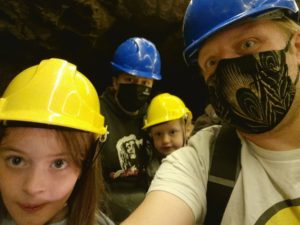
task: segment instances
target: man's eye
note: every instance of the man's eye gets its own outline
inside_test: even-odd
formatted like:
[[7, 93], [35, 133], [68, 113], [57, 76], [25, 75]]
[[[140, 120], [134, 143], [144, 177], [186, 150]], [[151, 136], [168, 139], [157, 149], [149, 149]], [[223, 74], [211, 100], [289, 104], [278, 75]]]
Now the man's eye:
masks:
[[217, 60], [213, 59], [211, 59], [207, 61], [206, 64], [207, 68], [215, 67], [217, 64]]
[[53, 167], [57, 169], [63, 169], [67, 166], [67, 162], [65, 160], [59, 159], [57, 160], [55, 160], [53, 164]]
[[133, 83], [134, 80], [132, 78], [128, 78], [125, 80], [129, 83]]
[[213, 58], [209, 58], [211, 59], [206, 60], [204, 65], [203, 72], [204, 78], [207, 78], [208, 75], [212, 74], [215, 70], [218, 64], [218, 60]]
[[210, 57], [208, 58], [203, 62], [205, 62], [204, 64], [204, 68], [202, 68], [206, 71], [209, 71], [213, 69], [217, 66], [218, 62], [218, 60], [214, 57]]
[[247, 40], [243, 42], [241, 48], [244, 49], [248, 49], [253, 47], [256, 43], [254, 40]]
[[143, 81], [142, 84], [142, 85], [147, 86], [151, 83], [147, 81]]

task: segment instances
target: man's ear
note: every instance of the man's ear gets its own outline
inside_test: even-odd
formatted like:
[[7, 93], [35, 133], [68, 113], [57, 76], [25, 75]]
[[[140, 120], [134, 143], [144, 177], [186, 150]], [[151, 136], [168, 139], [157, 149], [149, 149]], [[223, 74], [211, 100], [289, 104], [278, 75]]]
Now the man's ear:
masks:
[[299, 31], [295, 33], [295, 45], [296, 51], [297, 61], [300, 66], [300, 31]]
[[117, 90], [118, 88], [118, 81], [117, 83], [118, 77], [117, 76], [113, 76], [112, 79], [112, 84], [114, 89]]

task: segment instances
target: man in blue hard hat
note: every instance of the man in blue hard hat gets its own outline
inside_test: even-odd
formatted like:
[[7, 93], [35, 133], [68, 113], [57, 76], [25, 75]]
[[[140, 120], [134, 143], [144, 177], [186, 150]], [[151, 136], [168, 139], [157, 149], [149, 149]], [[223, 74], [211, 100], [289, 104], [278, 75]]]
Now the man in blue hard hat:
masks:
[[143, 199], [148, 187], [148, 182], [145, 168], [147, 164], [150, 144], [145, 139], [147, 136], [142, 129], [144, 116], [146, 112], [154, 81], [161, 79], [161, 68], [160, 55], [155, 45], [150, 41], [141, 37], [132, 37], [120, 44], [115, 51], [111, 64], [114, 70], [113, 83], [112, 87], [108, 87], [103, 93], [101, 97], [101, 112], [105, 115], [109, 133], [106, 143], [101, 152], [102, 156], [103, 173], [109, 192], [108, 199], [110, 203], [109, 207], [111, 211], [113, 219], [117, 222], [125, 218]]
[[[183, 27], [185, 44], [184, 57], [188, 64], [197, 63], [209, 89], [210, 100], [218, 116], [227, 124], [234, 128], [240, 143], [240, 154], [238, 158], [239, 169], [234, 182], [217, 176], [211, 176], [212, 159], [215, 155], [212, 151], [223, 126], [214, 125], [199, 131], [189, 139], [189, 145], [178, 150], [168, 156], [161, 165], [152, 182], [145, 200], [137, 209], [122, 225], [191, 225], [204, 223], [210, 199], [205, 196], [209, 190], [208, 181], [234, 187], [226, 203], [225, 209], [220, 216], [221, 220], [205, 224], [240, 225], [287, 224], [295, 225], [300, 223], [300, 177], [300, 117], [299, 113], [300, 101], [300, 28], [296, 21], [298, 8], [295, 0], [192, 0], [186, 10]], [[219, 205], [215, 204], [213, 210], [218, 211]]]

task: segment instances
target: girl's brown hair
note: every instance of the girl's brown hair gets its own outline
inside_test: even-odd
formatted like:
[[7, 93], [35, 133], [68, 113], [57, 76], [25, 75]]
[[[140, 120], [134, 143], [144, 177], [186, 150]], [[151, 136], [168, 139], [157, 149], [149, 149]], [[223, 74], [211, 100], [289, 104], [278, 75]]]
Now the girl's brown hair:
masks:
[[[56, 133], [57, 137], [69, 152], [76, 165], [81, 169], [81, 173], [76, 183], [72, 193], [67, 203], [68, 207], [67, 218], [67, 225], [96, 225], [100, 215], [100, 210], [103, 204], [104, 186], [101, 169], [100, 160], [96, 158], [98, 147], [98, 143], [95, 139], [95, 135], [93, 133], [67, 128], [55, 126], [51, 126], [39, 124], [13, 122], [6, 126], [0, 125], [0, 142], [6, 134], [6, 127], [36, 127], [48, 129]], [[3, 203], [2, 199], [0, 199], [0, 221], [7, 216], [7, 212]]]

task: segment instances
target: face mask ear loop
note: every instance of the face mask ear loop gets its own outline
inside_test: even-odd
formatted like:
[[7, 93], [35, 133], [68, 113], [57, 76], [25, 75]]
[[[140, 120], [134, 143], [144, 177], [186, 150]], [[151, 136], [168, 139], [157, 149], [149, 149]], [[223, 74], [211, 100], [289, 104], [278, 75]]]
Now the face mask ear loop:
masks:
[[[286, 46], [284, 50], [285, 54], [289, 49], [291, 44], [292, 37], [293, 39], [293, 34], [291, 34], [288, 41]], [[300, 66], [298, 66], [298, 70], [296, 80], [295, 78], [294, 85], [296, 85], [298, 83], [300, 71]]]
[[285, 48], [284, 49], [285, 54], [287, 52], [288, 52], [289, 49], [291, 45], [291, 41], [293, 37], [293, 34], [291, 34], [289, 38]]
[[295, 85], [298, 83], [300, 71], [300, 66], [298, 66], [298, 71], [297, 76], [294, 82], [294, 86]]
[[[291, 41], [293, 37], [293, 34], [291, 34], [288, 40], [286, 47], [284, 49], [285, 54], [287, 52], [288, 52], [289, 49], [291, 45]], [[298, 83], [300, 71], [300, 66], [298, 66], [298, 70], [296, 80], [295, 78], [294, 85], [296, 85]]]

